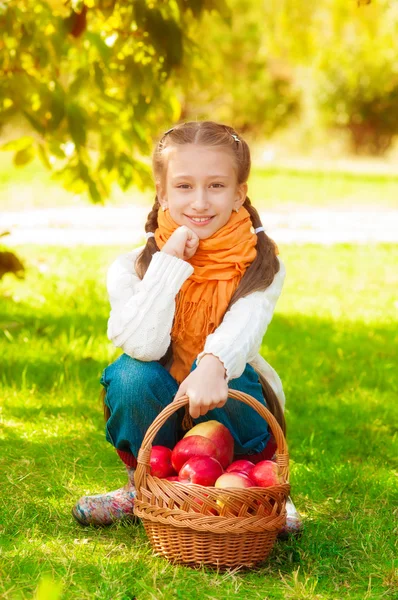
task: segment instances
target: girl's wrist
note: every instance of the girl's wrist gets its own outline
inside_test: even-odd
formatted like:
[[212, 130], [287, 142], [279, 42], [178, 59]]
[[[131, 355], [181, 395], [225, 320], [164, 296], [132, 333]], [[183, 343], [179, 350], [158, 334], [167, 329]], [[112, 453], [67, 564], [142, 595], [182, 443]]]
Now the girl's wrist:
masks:
[[219, 358], [214, 355], [209, 353], [204, 355], [203, 356], [200, 361], [199, 365], [201, 365], [203, 361], [204, 361], [206, 365], [210, 364], [211, 365], [218, 369], [225, 379], [226, 377], [226, 370], [223, 363]]

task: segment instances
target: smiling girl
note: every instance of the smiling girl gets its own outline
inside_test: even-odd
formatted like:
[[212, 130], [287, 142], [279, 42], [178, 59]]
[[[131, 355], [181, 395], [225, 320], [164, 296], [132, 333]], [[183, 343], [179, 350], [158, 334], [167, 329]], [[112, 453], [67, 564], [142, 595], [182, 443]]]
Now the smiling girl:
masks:
[[[266, 235], [258, 214], [247, 196], [251, 160], [248, 144], [230, 127], [210, 121], [182, 123], [167, 131], [158, 142], [153, 155], [153, 170], [156, 189], [156, 198], [145, 227], [147, 241], [146, 245], [119, 257], [110, 267], [107, 282], [111, 311], [108, 326], [108, 338], [124, 353], [104, 370], [101, 380], [105, 394], [106, 438], [116, 449], [127, 468], [128, 482], [123, 488], [106, 494], [82, 497], [73, 508], [73, 515], [82, 524], [106, 525], [133, 514], [134, 503], [134, 473], [137, 455], [147, 428], [166, 405], [185, 394], [189, 397], [189, 411], [194, 423], [215, 419], [228, 427], [234, 438], [236, 459], [247, 455], [254, 461], [272, 457], [275, 447], [266, 422], [250, 407], [227, 397], [229, 388], [250, 394], [269, 408], [285, 432], [284, 408], [285, 398], [279, 376], [258, 352], [283, 286], [285, 270], [274, 242]], [[158, 433], [153, 443], [172, 448], [181, 436], [181, 414], [174, 413]], [[289, 505], [288, 531], [298, 530], [302, 525], [291, 501]]]

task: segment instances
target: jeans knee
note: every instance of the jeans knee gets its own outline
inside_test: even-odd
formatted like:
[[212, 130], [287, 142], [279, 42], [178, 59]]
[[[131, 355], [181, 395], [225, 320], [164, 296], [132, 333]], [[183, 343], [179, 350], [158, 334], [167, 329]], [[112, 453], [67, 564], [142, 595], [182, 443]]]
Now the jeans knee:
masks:
[[[122, 404], [125, 409], [134, 411], [135, 408], [139, 408], [148, 396], [158, 395], [160, 389], [166, 396], [165, 379], [171, 375], [157, 361], [142, 361], [123, 354], [104, 370], [101, 380], [101, 384], [105, 387], [107, 393], [105, 401], [108, 406], [112, 410], [111, 404], [116, 402]], [[167, 395], [170, 395], [171, 390], [167, 387]], [[166, 382], [169, 386], [171, 382]]]

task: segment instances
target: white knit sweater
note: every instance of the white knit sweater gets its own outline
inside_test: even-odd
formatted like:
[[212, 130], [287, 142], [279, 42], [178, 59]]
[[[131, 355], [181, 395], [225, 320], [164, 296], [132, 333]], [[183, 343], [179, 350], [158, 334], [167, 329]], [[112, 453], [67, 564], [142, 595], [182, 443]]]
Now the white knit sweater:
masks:
[[[111, 307], [107, 335], [116, 347], [120, 347], [127, 355], [143, 361], [159, 360], [165, 355], [171, 340], [171, 330], [175, 312], [176, 297], [183, 284], [194, 271], [193, 266], [188, 262], [160, 251], [155, 253], [143, 279], [139, 279], [134, 267], [136, 258], [142, 250], [142, 246], [118, 257], [109, 268], [107, 279], [107, 286]], [[279, 258], [280, 268], [271, 285], [264, 291], [258, 291], [238, 300], [226, 313], [219, 327], [207, 337], [204, 349], [197, 356], [196, 365], [204, 355], [209, 353], [218, 357], [225, 367], [227, 381], [240, 377], [248, 363], [269, 382], [284, 409], [285, 398], [280, 378], [274, 370], [259, 353], [263, 337], [272, 318], [275, 306], [281, 292], [285, 276], [285, 266]]]

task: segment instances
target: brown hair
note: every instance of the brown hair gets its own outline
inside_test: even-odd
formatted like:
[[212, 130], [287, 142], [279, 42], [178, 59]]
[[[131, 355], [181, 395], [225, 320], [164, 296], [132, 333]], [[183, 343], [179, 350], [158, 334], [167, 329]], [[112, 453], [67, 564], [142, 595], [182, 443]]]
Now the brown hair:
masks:
[[[177, 125], [165, 133], [158, 142], [153, 153], [152, 165], [155, 181], [165, 181], [167, 169], [167, 158], [164, 152], [166, 148], [188, 144], [195, 144], [206, 146], [220, 147], [231, 153], [235, 162], [238, 184], [247, 182], [249, 176], [251, 164], [250, 151], [247, 143], [230, 127], [211, 121], [198, 121], [185, 123]], [[278, 250], [276, 244], [263, 231], [257, 235], [256, 258], [246, 271], [232, 297], [227, 310], [241, 298], [246, 296], [253, 292], [265, 290], [272, 282], [275, 275], [279, 270], [279, 263], [277, 258]], [[286, 429], [284, 414], [277, 397], [264, 377], [259, 375], [265, 399], [268, 407], [285, 433]], [[144, 276], [154, 255], [159, 250], [154, 237], [149, 237], [145, 247], [136, 260], [135, 269], [141, 280]], [[149, 213], [145, 227], [145, 232], [155, 232], [158, 226], [158, 212], [160, 205], [156, 194], [154, 205]], [[261, 226], [260, 216], [247, 196], [243, 205], [249, 212], [254, 229]], [[160, 361], [164, 366], [172, 359], [172, 349], [171, 343], [165, 355]]]

